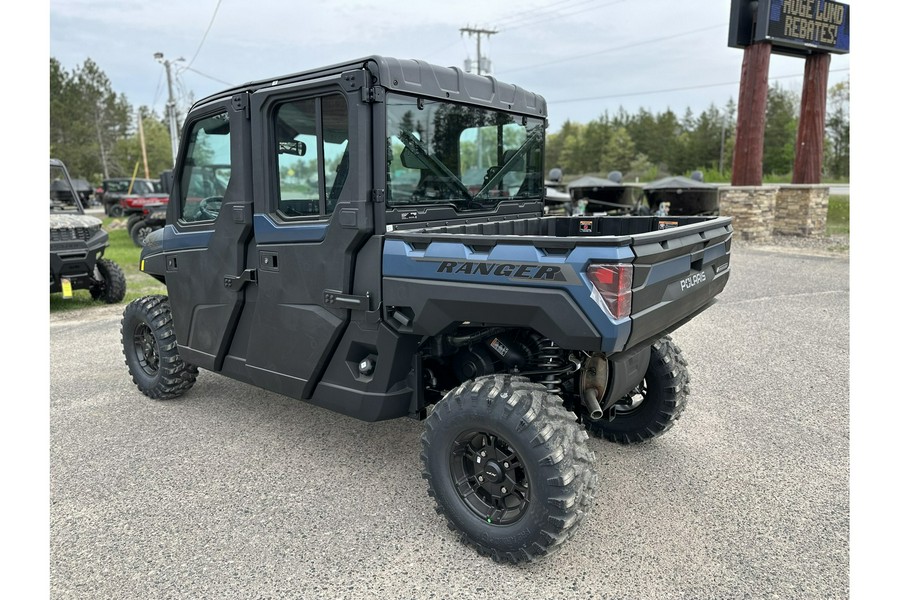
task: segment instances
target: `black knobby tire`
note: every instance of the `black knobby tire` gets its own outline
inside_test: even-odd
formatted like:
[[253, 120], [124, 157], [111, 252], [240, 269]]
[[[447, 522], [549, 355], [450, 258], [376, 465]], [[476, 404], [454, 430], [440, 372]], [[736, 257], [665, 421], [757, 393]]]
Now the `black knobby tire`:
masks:
[[650, 360], [643, 382], [624, 398], [617, 402], [613, 420], [605, 417], [597, 421], [585, 420], [586, 429], [597, 437], [625, 445], [643, 442], [659, 436], [668, 431], [681, 416], [686, 407], [690, 390], [687, 363], [680, 349], [667, 335], [652, 344]]
[[133, 214], [128, 217], [126, 224], [126, 229], [130, 234], [132, 226], [139, 221], [143, 220], [143, 214]]
[[498, 562], [518, 563], [536, 559], [557, 550], [575, 531], [592, 505], [595, 482], [594, 454], [587, 446], [588, 435], [578, 425], [575, 416], [564, 408], [559, 397], [549, 393], [545, 387], [521, 377], [495, 375], [477, 378], [454, 389], [439, 402], [426, 420], [422, 436], [424, 476], [428, 483], [428, 494], [435, 499], [437, 512], [445, 516], [450, 530], [458, 532], [461, 540]]
[[126, 279], [124, 273], [117, 263], [110, 260], [101, 258], [97, 260], [95, 268], [94, 282], [89, 289], [91, 296], [94, 300], [101, 300], [106, 303], [113, 304], [120, 302], [124, 299], [126, 291]]
[[110, 217], [119, 218], [124, 216], [124, 208], [118, 204], [114, 204], [109, 207], [108, 214]]
[[156, 295], [141, 298], [129, 303], [125, 309], [121, 323], [121, 334], [125, 361], [133, 381], [142, 393], [151, 398], [161, 400], [177, 398], [192, 387], [198, 374], [198, 368], [183, 361], [178, 352], [171, 310], [166, 296]]
[[129, 230], [130, 235], [133, 242], [136, 246], [141, 247], [144, 245], [144, 241], [147, 235], [155, 229], [147, 224], [146, 220], [141, 219], [135, 222]]

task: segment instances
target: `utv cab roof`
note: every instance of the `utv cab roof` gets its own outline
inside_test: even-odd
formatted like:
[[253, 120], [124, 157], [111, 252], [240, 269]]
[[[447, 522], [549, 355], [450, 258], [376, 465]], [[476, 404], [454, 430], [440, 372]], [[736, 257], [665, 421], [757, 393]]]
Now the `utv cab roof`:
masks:
[[223, 91], [198, 101], [195, 107], [247, 91], [252, 92], [265, 88], [300, 82], [339, 78], [344, 89], [349, 92], [358, 91], [368, 99], [378, 101], [383, 99], [376, 89], [374, 98], [369, 98], [370, 89], [377, 85], [385, 90], [442, 100], [461, 102], [514, 113], [543, 118], [547, 116], [546, 101], [541, 95], [530, 92], [518, 86], [501, 82], [490, 76], [484, 76], [467, 73], [458, 67], [446, 67], [436, 66], [420, 60], [373, 56], [278, 77], [249, 82]]

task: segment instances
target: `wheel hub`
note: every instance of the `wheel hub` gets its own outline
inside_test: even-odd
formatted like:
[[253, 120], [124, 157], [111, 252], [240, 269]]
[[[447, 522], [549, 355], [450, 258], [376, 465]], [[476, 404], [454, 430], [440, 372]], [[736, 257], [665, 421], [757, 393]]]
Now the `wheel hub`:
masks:
[[451, 471], [459, 497], [475, 515], [491, 524], [506, 525], [516, 522], [524, 515], [530, 500], [528, 475], [515, 450], [502, 438], [486, 432], [468, 432], [458, 436], [453, 446], [450, 463]]
[[155, 337], [149, 327], [145, 324], [141, 324], [135, 331], [134, 336], [134, 344], [139, 364], [146, 374], [153, 376], [159, 369], [159, 353], [157, 343]]
[[496, 483], [504, 478], [504, 472], [500, 464], [493, 460], [489, 460], [485, 465], [483, 471], [484, 476], [489, 482]]

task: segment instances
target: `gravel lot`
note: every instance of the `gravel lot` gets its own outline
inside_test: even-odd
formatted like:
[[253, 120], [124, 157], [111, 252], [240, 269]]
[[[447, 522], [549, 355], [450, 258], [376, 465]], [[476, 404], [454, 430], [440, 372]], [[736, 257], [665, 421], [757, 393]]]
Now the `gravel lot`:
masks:
[[671, 433], [640, 447], [622, 447], [591, 439], [601, 479], [596, 504], [575, 537], [551, 558], [526, 566], [500, 566], [461, 545], [433, 509], [420, 476], [420, 423], [405, 419], [367, 424], [202, 371], [194, 390], [178, 401], [156, 402], [143, 397], [130, 382], [122, 357], [118, 329], [122, 305], [55, 314], [50, 317], [50, 593], [56, 599], [231, 598], [607, 598], [612, 599], [849, 598], [849, 258], [846, 239], [811, 242], [778, 238], [765, 246], [734, 242], [732, 277], [718, 304], [673, 334], [690, 363], [692, 396], [687, 411]]

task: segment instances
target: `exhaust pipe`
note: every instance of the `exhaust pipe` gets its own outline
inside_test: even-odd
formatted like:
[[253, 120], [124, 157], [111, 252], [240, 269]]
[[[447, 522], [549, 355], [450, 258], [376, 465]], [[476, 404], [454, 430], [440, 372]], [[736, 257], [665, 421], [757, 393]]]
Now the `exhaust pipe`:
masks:
[[598, 394], [596, 388], [590, 388], [585, 391], [582, 397], [583, 403], [588, 411], [588, 418], [593, 421], [599, 420], [602, 416], [603, 412], [598, 400]]
[[588, 418], [593, 421], [601, 419], [603, 415], [603, 411], [599, 401], [606, 391], [608, 383], [608, 365], [604, 356], [593, 353], [582, 367], [580, 392], [582, 403], [586, 410]]

